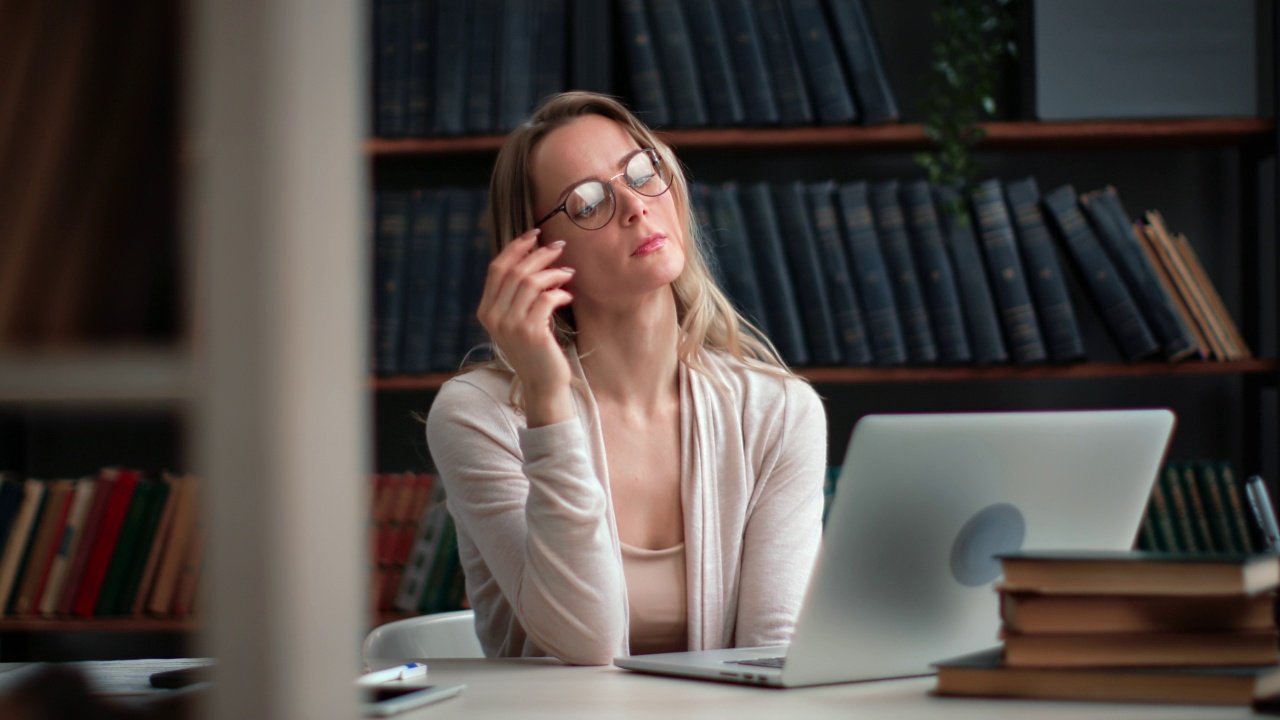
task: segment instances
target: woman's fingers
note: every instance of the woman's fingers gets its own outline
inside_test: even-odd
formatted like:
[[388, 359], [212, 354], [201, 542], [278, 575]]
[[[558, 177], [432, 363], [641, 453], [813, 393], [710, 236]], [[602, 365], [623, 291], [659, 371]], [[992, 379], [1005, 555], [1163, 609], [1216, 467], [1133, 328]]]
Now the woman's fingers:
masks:
[[564, 245], [564, 241], [558, 241], [543, 247], [535, 247], [529, 241], [537, 237], [527, 235], [517, 239], [519, 246], [514, 243], [506, 248], [490, 265], [485, 285], [481, 306], [485, 307], [486, 300], [501, 306], [509, 305], [518, 288], [518, 284], [531, 274], [545, 269], [561, 255]]

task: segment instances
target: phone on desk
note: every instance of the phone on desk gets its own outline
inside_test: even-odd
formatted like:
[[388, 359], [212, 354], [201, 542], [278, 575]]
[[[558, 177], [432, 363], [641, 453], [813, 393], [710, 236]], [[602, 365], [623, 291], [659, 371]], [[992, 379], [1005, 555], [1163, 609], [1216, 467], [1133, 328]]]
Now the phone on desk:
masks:
[[358, 688], [361, 694], [361, 709], [364, 716], [371, 717], [387, 716], [396, 714], [457, 695], [466, 686], [461, 684], [446, 685], [385, 684]]

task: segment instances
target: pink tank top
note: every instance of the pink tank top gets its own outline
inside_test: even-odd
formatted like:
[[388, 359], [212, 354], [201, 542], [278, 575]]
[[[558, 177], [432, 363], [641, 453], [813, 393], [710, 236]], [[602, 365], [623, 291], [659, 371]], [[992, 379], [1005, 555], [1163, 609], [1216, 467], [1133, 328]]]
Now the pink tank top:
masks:
[[632, 655], [684, 651], [688, 646], [688, 634], [685, 547], [684, 542], [669, 548], [656, 550], [634, 547], [621, 542], [621, 550], [630, 613], [630, 650]]

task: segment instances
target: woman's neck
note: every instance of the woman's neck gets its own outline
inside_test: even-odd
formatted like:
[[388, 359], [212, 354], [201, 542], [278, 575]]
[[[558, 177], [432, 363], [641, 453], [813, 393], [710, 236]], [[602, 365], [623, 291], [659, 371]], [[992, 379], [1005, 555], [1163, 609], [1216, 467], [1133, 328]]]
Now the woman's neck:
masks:
[[596, 400], [623, 406], [644, 414], [664, 408], [677, 393], [679, 329], [673, 292], [666, 288], [642, 301], [624, 308], [580, 306], [574, 308], [577, 331], [576, 344], [583, 369]]

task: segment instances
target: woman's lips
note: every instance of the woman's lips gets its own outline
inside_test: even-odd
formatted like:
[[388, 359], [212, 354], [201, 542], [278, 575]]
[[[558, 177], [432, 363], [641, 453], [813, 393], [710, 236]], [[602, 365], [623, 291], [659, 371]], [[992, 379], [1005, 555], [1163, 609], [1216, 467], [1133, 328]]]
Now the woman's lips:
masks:
[[665, 247], [667, 240], [666, 236], [656, 232], [655, 234], [645, 237], [640, 245], [633, 251], [632, 256], [639, 256], [651, 254]]

